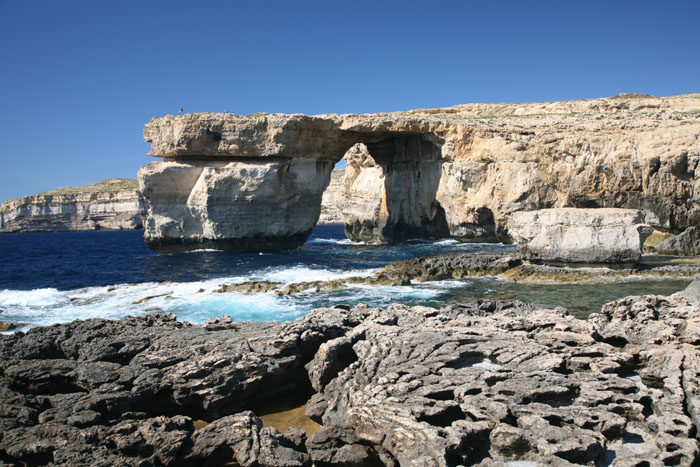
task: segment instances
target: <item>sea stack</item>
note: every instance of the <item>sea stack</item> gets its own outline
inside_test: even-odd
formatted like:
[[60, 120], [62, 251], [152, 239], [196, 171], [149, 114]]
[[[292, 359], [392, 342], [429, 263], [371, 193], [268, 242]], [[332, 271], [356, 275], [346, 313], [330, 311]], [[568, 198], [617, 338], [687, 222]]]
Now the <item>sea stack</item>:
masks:
[[147, 244], [157, 250], [213, 248], [266, 250], [301, 246], [318, 220], [322, 196], [335, 163], [345, 156], [348, 167], [343, 181], [345, 197], [341, 208], [348, 238], [386, 244], [414, 237], [452, 237], [465, 240], [498, 240], [508, 235], [508, 218], [513, 212], [552, 208], [620, 208], [642, 210], [647, 223], [677, 233], [700, 222], [696, 184], [700, 146], [700, 94], [660, 98], [636, 95], [563, 102], [504, 104], [470, 104], [447, 108], [364, 115], [272, 115], [192, 114], [154, 118], [143, 131], [146, 141], [151, 142], [151, 154], [164, 159], [145, 166], [139, 173], [140, 189], [151, 205], [144, 230]]

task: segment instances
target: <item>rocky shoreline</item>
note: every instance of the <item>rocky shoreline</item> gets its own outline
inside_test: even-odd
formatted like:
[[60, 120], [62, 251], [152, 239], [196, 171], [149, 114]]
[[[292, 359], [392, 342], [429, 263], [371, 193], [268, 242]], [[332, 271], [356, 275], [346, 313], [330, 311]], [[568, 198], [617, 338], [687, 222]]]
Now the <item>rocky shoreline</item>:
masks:
[[421, 257], [405, 260], [400, 260], [381, 268], [371, 275], [347, 277], [341, 279], [293, 282], [258, 280], [223, 283], [214, 292], [218, 293], [239, 292], [250, 294], [272, 292], [279, 296], [284, 296], [307, 292], [322, 293], [359, 284], [374, 286], [403, 286], [415, 283], [492, 276], [498, 276], [507, 281], [535, 284], [540, 283], [599, 283], [619, 280], [630, 277], [661, 278], [693, 278], [700, 274], [700, 258], [673, 258], [655, 257], [642, 262], [629, 265], [611, 265], [539, 264], [522, 259], [516, 251], [510, 254], [455, 254]]
[[[552, 465], [691, 465], [698, 462], [700, 308], [700, 281], [695, 281], [685, 291], [669, 297], [651, 296], [628, 297], [608, 304], [586, 321], [570, 317], [563, 308], [549, 310], [518, 302], [482, 301], [439, 309], [393, 305], [383, 309], [361, 306], [318, 309], [290, 323], [233, 322], [228, 316], [196, 326], [176, 321], [173, 315], [159, 314], [117, 320], [92, 319], [0, 336], [0, 426], [0, 462], [9, 465], [220, 465], [234, 461], [239, 465], [502, 465], [515, 461]], [[322, 426], [312, 436], [293, 427], [281, 433], [256, 416], [277, 400], [306, 399], [306, 414]]]

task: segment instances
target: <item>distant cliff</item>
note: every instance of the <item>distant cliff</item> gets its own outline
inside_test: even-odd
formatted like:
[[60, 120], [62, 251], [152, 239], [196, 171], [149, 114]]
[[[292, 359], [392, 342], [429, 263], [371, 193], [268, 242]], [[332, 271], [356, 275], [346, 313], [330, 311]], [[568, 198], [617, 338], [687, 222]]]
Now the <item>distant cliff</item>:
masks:
[[0, 233], [54, 231], [142, 229], [147, 204], [137, 189], [137, 180], [127, 179], [107, 179], [93, 185], [65, 188], [5, 201], [0, 208]]
[[343, 186], [345, 170], [340, 169], [332, 171], [330, 182], [323, 194], [321, 205], [321, 212], [318, 224], [344, 224], [344, 218], [341, 210], [343, 198]]

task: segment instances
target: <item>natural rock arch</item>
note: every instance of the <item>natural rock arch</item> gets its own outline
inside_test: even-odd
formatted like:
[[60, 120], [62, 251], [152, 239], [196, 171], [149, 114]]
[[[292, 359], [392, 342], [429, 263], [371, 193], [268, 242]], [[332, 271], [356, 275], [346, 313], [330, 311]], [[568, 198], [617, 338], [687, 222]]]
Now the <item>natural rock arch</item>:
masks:
[[[442, 238], [449, 235], [445, 214], [436, 198], [442, 167], [442, 140], [434, 133], [402, 132], [397, 131], [369, 132], [328, 128], [325, 121], [303, 116], [295, 125], [273, 121], [249, 121], [250, 131], [228, 129], [227, 124], [241, 124], [224, 115], [207, 119], [170, 119], [167, 137], [163, 136], [165, 122], [147, 127], [145, 137], [165, 160], [145, 165], [139, 173], [140, 188], [151, 207], [145, 226], [145, 241], [150, 248], [160, 251], [175, 251], [198, 248], [271, 251], [296, 248], [304, 243], [319, 219], [322, 195], [330, 180], [330, 174], [336, 162], [345, 157], [352, 175], [344, 181], [346, 232], [351, 239], [373, 242], [393, 242], [415, 237]], [[276, 135], [265, 140], [257, 139], [256, 146], [249, 146], [249, 140], [256, 140], [256, 130]], [[373, 191], [362, 194], [363, 185], [368, 176], [377, 178], [370, 181]], [[317, 136], [324, 131], [326, 135], [320, 145]]]
[[676, 232], [700, 223], [700, 187], [700, 119], [694, 110], [700, 106], [700, 94], [663, 98], [627, 96], [571, 102], [511, 104], [471, 104], [457, 107], [371, 115], [271, 115], [193, 114], [155, 118], [147, 125], [143, 136], [152, 145], [150, 154], [165, 159], [144, 166], [139, 173], [140, 188], [150, 205], [144, 236], [148, 245], [158, 250], [187, 249], [204, 247], [266, 250], [297, 247], [304, 242], [318, 220], [322, 195], [334, 165], [352, 148], [346, 180], [346, 229], [351, 238], [379, 241], [396, 241], [415, 236], [439, 237], [447, 235], [467, 239], [492, 240], [506, 233], [509, 216], [515, 211], [559, 207], [610, 207], [640, 209], [646, 214], [646, 222]]

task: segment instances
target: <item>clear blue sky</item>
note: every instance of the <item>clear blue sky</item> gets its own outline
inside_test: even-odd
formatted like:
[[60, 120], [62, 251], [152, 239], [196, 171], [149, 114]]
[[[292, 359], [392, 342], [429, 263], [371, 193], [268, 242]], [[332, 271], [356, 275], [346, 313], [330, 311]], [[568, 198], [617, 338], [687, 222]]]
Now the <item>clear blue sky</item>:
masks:
[[0, 200], [65, 186], [88, 184], [110, 177], [135, 177], [138, 168], [151, 160], [141, 129], [154, 116], [177, 112], [230, 111], [240, 114], [258, 112], [359, 113], [443, 106], [472, 102], [535, 101], [601, 97], [630, 92], [669, 95], [700, 91], [700, 1], [422, 1], [216, 1], [0, 0]]

